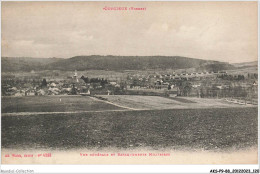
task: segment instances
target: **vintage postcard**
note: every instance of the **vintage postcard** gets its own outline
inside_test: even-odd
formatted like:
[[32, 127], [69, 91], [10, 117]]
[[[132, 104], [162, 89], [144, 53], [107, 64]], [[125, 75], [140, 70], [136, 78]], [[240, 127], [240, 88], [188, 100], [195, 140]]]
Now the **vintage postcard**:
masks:
[[208, 2], [2, 2], [1, 89], [1, 156], [2, 164], [258, 164], [258, 5], [256, 1]]

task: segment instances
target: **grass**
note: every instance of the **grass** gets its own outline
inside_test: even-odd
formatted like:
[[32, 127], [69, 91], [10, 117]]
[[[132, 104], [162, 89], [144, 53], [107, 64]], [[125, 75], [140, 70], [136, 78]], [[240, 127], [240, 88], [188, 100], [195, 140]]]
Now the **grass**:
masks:
[[138, 109], [182, 109], [199, 108], [197, 109], [204, 108], [220, 108], [241, 107], [251, 107], [248, 105], [241, 105], [230, 103], [222, 99], [209, 99], [205, 98], [177, 97], [170, 97], [152, 96], [130, 95], [112, 95], [108, 96], [106, 95], [102, 95], [102, 97], [113, 103], [118, 104], [122, 106]]
[[106, 148], [123, 148], [150, 147], [154, 149], [163, 148], [179, 149], [190, 148], [194, 148], [210, 150], [215, 150], [233, 148], [242, 148], [257, 145], [257, 108], [213, 108], [211, 109], [186, 109], [164, 110], [136, 111], [126, 111], [91, 113], [77, 113], [64, 115], [62, 114], [50, 114], [30, 116], [2, 116], [2, 148], [18, 148], [28, 149], [49, 148], [54, 149], [95, 148], [99, 149]]
[[196, 102], [186, 99], [178, 97], [169, 97], [170, 99], [175, 100], [179, 102], [186, 103], [196, 103]]
[[90, 97], [84, 96], [29, 96], [25, 97], [2, 97], [2, 113], [25, 112], [58, 112], [81, 111], [91, 111], [112, 110], [122, 110], [122, 108], [100, 101], [91, 99]]

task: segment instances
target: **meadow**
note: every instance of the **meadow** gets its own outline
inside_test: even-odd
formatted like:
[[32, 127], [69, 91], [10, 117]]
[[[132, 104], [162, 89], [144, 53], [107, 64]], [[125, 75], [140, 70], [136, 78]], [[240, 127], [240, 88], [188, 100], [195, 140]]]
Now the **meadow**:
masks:
[[66, 96], [62, 95], [64, 96], [37, 96], [15, 97], [2, 97], [1, 100], [2, 113], [6, 113], [29, 112], [65, 112], [86, 111], [92, 111], [115, 110], [120, 110], [124, 109], [98, 100], [94, 100], [89, 97], [81, 96]]
[[252, 107], [252, 105], [242, 105], [231, 103], [228, 102], [223, 99], [210, 98], [206, 98], [184, 97], [170, 97], [152, 96], [130, 95], [99, 95], [103, 98], [106, 99], [106, 100], [118, 105], [135, 109], [143, 110], [166, 109], [189, 109], [194, 108], [198, 109], [205, 108], [223, 108], [248, 107]]

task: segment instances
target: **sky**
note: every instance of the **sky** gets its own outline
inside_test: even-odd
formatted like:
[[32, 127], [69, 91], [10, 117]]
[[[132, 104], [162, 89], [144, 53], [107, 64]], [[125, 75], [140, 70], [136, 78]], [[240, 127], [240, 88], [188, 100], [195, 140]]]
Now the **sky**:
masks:
[[[110, 55], [133, 56], [151, 56], [155, 55], [170, 56], [181, 56], [234, 63], [256, 61], [258, 57], [257, 51], [258, 51], [257, 41], [258, 37], [257, 22], [257, 2], [236, 2], [231, 2], [2, 2], [2, 48], [1, 52], [3, 57], [32, 57], [47, 58], [51, 57], [64, 58], [68, 58], [81, 55]], [[147, 9], [142, 11], [121, 11], [103, 10], [104, 7], [141, 7]]]

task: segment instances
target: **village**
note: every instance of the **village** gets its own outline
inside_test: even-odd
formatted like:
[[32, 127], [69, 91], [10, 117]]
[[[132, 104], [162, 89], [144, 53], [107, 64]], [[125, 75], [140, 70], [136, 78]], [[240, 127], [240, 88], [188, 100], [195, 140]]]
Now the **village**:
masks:
[[124, 78], [109, 79], [99, 78], [91, 78], [83, 75], [79, 75], [76, 70], [70, 74], [72, 75], [66, 78], [49, 78], [47, 77], [42, 79], [37, 77], [18, 78], [12, 75], [2, 77], [2, 96], [33, 96], [56, 95], [151, 95], [172, 97], [179, 96], [205, 98], [238, 98], [252, 101], [257, 98], [257, 91], [258, 85], [257, 78], [257, 74], [253, 73], [241, 74], [236, 75], [227, 73], [226, 71], [214, 72], [208, 72], [178, 73], [174, 72], [170, 73], [161, 73], [148, 74], [130, 73]]

